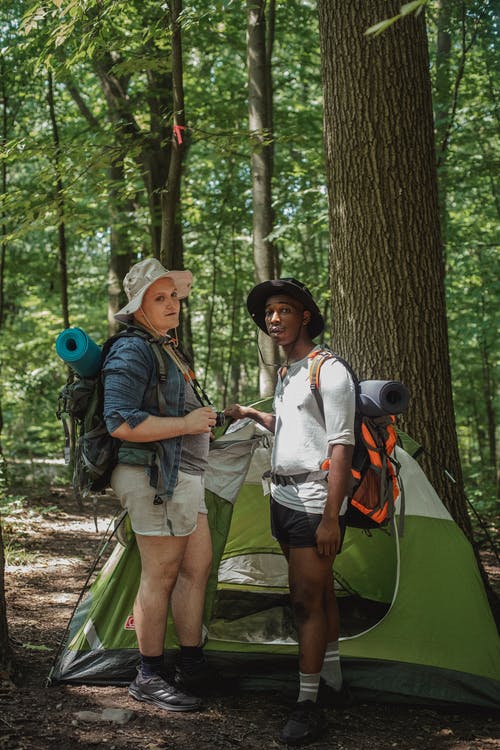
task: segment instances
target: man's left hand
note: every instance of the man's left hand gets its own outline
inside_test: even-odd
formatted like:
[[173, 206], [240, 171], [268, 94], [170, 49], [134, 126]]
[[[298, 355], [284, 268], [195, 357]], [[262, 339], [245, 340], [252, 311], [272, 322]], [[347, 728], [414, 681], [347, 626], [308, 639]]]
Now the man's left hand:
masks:
[[341, 545], [341, 531], [338, 519], [327, 521], [323, 518], [316, 531], [316, 542], [318, 554], [321, 556], [335, 557]]

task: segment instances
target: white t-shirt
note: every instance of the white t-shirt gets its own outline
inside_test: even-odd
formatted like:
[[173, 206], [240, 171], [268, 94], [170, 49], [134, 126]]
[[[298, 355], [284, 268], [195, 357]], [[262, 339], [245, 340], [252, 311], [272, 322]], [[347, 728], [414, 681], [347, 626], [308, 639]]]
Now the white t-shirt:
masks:
[[[274, 399], [274, 411], [276, 416], [275, 435], [272, 459], [272, 471], [277, 474], [292, 475], [317, 471], [328, 454], [328, 445], [354, 445], [355, 386], [349, 372], [337, 359], [327, 359], [320, 368], [320, 392], [324, 407], [324, 419], [310, 387], [309, 374], [310, 358], [305, 358], [289, 366], [282, 381], [279, 376]], [[290, 508], [315, 513], [322, 513], [327, 497], [327, 482], [323, 479], [293, 485], [271, 485], [271, 494], [276, 501]]]

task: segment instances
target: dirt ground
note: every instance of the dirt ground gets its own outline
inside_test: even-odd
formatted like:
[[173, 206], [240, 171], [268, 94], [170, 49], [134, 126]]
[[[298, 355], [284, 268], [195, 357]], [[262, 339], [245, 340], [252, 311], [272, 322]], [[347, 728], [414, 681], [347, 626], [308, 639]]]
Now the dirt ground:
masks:
[[[6, 593], [10, 634], [18, 663], [18, 671], [13, 682], [0, 678], [0, 750], [83, 750], [99, 747], [122, 750], [140, 747], [146, 750], [177, 750], [235, 748], [259, 750], [283, 747], [276, 739], [289, 708], [289, 698], [275, 693], [251, 693], [227, 695], [206, 699], [204, 711], [196, 714], [167, 714], [130, 699], [125, 688], [58, 685], [47, 687], [46, 680], [58, 646], [78, 596], [103, 537], [116, 503], [111, 497], [100, 500], [96, 534], [91, 504], [80, 509], [67, 491], [54, 489], [50, 493], [12, 504], [2, 521], [8, 564], [6, 570]], [[325, 736], [312, 746], [318, 749], [365, 750], [500, 750], [500, 715], [477, 710], [448, 711], [406, 705], [361, 704], [355, 702], [345, 709], [328, 709], [328, 727]], [[129, 709], [134, 715], [127, 724], [78, 718], [77, 712], [87, 710], [100, 713], [105, 708]], [[485, 552], [485, 561], [497, 587], [500, 580], [500, 570], [494, 567], [495, 557]]]

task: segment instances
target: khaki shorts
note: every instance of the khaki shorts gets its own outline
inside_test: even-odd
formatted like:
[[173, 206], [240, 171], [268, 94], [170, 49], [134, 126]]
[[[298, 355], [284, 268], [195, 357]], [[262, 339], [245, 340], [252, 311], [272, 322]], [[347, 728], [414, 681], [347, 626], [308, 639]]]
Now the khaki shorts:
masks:
[[170, 499], [164, 498], [163, 503], [155, 505], [153, 501], [156, 495], [155, 488], [151, 487], [144, 467], [122, 464], [118, 464], [111, 477], [111, 486], [129, 515], [133, 531], [137, 534], [151, 536], [185, 536], [190, 534], [196, 529], [198, 513], [208, 513], [204, 498], [204, 476], [189, 474], [179, 471], [177, 483], [173, 495]]

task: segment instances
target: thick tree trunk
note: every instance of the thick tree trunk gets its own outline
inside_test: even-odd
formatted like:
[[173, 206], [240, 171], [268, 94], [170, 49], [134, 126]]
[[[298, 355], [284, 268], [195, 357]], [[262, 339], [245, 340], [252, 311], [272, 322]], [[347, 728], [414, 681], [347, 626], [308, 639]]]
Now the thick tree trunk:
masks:
[[[400, 2], [381, 0], [318, 0], [325, 112], [324, 120], [331, 242], [332, 315], [333, 346], [351, 362], [362, 378], [398, 378], [409, 387], [412, 399], [401, 425], [430, 452], [424, 459], [425, 470], [443, 501], [469, 538], [473, 535], [464, 497], [453, 409], [444, 286], [444, 266], [440, 233], [432, 107], [425, 22], [423, 15], [407, 17], [376, 38], [366, 37], [364, 31], [376, 22], [399, 11]], [[455, 477], [455, 483], [446, 478], [444, 467]]]
[[[275, 278], [276, 274], [275, 248], [269, 236], [273, 228], [273, 217], [271, 187], [273, 160], [272, 129], [272, 90], [271, 65], [272, 35], [267, 39], [266, 27], [265, 0], [247, 0], [247, 56], [249, 91], [249, 128], [253, 146], [251, 157], [253, 213], [253, 245], [256, 283]], [[265, 363], [276, 363], [278, 355], [277, 348], [268, 336], [259, 331], [259, 345], [264, 362], [260, 362], [259, 390], [262, 398], [273, 394], [276, 380], [276, 367], [267, 367]], [[273, 6], [271, 13], [271, 31], [274, 27]]]

